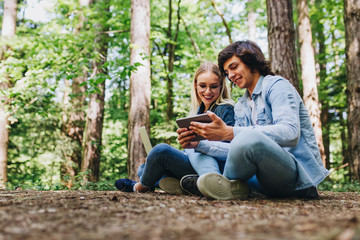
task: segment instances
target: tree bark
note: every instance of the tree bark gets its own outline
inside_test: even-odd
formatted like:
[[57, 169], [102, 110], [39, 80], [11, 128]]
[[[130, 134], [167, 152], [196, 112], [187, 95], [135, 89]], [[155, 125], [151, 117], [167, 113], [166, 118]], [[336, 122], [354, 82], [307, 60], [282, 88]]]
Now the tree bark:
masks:
[[344, 17], [346, 41], [346, 62], [347, 84], [347, 95], [348, 117], [349, 152], [349, 159], [352, 176], [353, 179], [360, 180], [360, 30], [360, 0], [344, 0]]
[[324, 105], [321, 112], [321, 120], [323, 128], [323, 132], [322, 130], [323, 136], [324, 151], [326, 158], [325, 168], [329, 169], [331, 168], [330, 163], [330, 135], [329, 137], [330, 132], [329, 115], [329, 107], [328, 105]]
[[168, 62], [167, 66], [168, 66], [166, 79], [167, 81], [167, 96], [166, 103], [167, 101], [166, 116], [166, 120], [168, 121], [172, 118], [173, 114], [173, 80], [170, 76], [170, 73], [172, 73], [173, 69], [174, 56], [175, 52], [173, 46], [174, 44], [170, 42], [172, 39], [172, 0], [169, 0], [169, 7], [168, 22], [168, 26], [167, 35], [168, 41], [166, 49], [168, 50]]
[[131, 37], [131, 45], [133, 46], [130, 50], [130, 63], [133, 67], [137, 63], [141, 64], [136, 70], [131, 73], [130, 80], [130, 107], [128, 123], [128, 165], [127, 163], [128, 177], [131, 179], [138, 180], [137, 171], [138, 167], [145, 161], [146, 153], [141, 140], [139, 130], [140, 127], [145, 126], [149, 133], [150, 97], [151, 86], [150, 75], [150, 4], [150, 0], [132, 0], [131, 5], [131, 29], [130, 33]]
[[[8, 99], [6, 95], [6, 91], [11, 85], [11, 79], [7, 76], [3, 76], [0, 80], [0, 187], [5, 187], [8, 179], [7, 176], [8, 149], [9, 135], [9, 125], [8, 116], [9, 118], [8, 109]], [[2, 26], [2, 40], [6, 40], [15, 37], [16, 26], [17, 0], [5, 0], [4, 5], [3, 17]], [[5, 59], [5, 54], [9, 46], [5, 45], [1, 46], [0, 59], [1, 61]]]
[[[98, 181], [100, 163], [102, 139], [102, 134], [104, 111], [104, 103], [105, 81], [101, 82], [103, 83], [96, 85], [100, 91], [99, 93], [92, 93], [89, 100], [88, 111], [86, 119], [86, 123], [84, 137], [83, 158], [81, 166], [81, 171], [86, 173], [89, 170], [88, 174], [84, 175], [84, 179], [94, 182]], [[92, 77], [99, 74], [104, 73], [100, 65], [103, 65], [99, 62], [95, 62], [92, 70], [93, 72]]]
[[311, 26], [309, 17], [308, 10], [307, 0], [297, 0], [298, 22], [299, 26], [298, 33], [299, 31], [300, 54], [302, 71], [301, 72], [303, 87], [303, 97], [306, 108], [307, 107], [314, 131], [320, 152], [322, 160], [324, 166], [326, 166], [326, 158], [323, 141], [322, 134], [322, 126], [320, 118], [321, 111], [320, 110], [319, 101], [316, 78], [316, 70], [315, 61], [314, 50], [312, 46], [312, 37]]
[[[166, 49], [168, 50], [168, 62], [167, 67], [168, 65], [167, 74], [167, 100], [166, 121], [170, 121], [174, 115], [173, 108], [174, 104], [173, 103], [173, 78], [171, 77], [171, 73], [172, 73], [174, 69], [175, 49], [178, 36], [181, 17], [180, 16], [180, 6], [181, 0], [178, 0], [177, 17], [177, 21], [175, 33], [174, 37], [172, 37], [172, 0], [169, 0], [169, 8], [168, 23], [168, 27], [167, 36], [169, 41], [167, 45]], [[171, 39], [172, 42], [170, 42]]]
[[347, 140], [346, 130], [347, 126], [346, 125], [346, 121], [343, 117], [343, 113], [341, 110], [338, 114], [340, 122], [340, 131], [341, 141], [342, 155], [343, 159], [342, 164], [350, 163], [349, 162], [348, 153], [347, 149], [347, 145], [348, 139]]
[[97, 57], [93, 59], [92, 68], [92, 72], [90, 78], [95, 80], [97, 90], [90, 94], [85, 129], [84, 138], [83, 155], [81, 167], [81, 171], [86, 173], [89, 170], [88, 174], [84, 174], [84, 179], [94, 182], [98, 181], [99, 175], [100, 162], [102, 142], [102, 135], [104, 112], [105, 81], [107, 75], [107, 71], [104, 65], [106, 63], [107, 53], [107, 46], [108, 40], [106, 34], [101, 33], [107, 30], [106, 24], [107, 26], [106, 20], [109, 16], [109, 0], [105, 1], [101, 1], [103, 5], [104, 9], [99, 10], [98, 19], [102, 19], [102, 23], [98, 22], [95, 26], [97, 29], [97, 36], [95, 42]]
[[[326, 47], [325, 40], [324, 27], [321, 22], [315, 22], [315, 31], [317, 36], [316, 39], [318, 48], [316, 49], [316, 53], [318, 60], [316, 64], [317, 74], [317, 79], [318, 87], [323, 82], [325, 82], [327, 74], [326, 71]], [[322, 106], [320, 116], [321, 120], [323, 141], [324, 146], [324, 150], [326, 158], [326, 163], [325, 165], [327, 169], [330, 169], [330, 138], [329, 133], [330, 135], [329, 111], [329, 104], [327, 100], [320, 100], [321, 106]], [[318, 12], [319, 16], [317, 19], [322, 19], [324, 16], [323, 10], [319, 10]], [[315, 4], [318, 6], [322, 6], [322, 0], [315, 0]]]
[[8, 100], [6, 95], [2, 95], [1, 91], [2, 92], [7, 91], [5, 90], [9, 88], [9, 86], [8, 82], [0, 82], [0, 188], [1, 188], [6, 186], [7, 178], [7, 173], [8, 151], [9, 131], [8, 127], [9, 123], [8, 118], [9, 117], [8, 110]]
[[[71, 143], [70, 145], [71, 150], [64, 152], [64, 161], [61, 165], [61, 176], [65, 184], [70, 189], [75, 181], [75, 177], [79, 172], [81, 168], [82, 156], [83, 137], [85, 125], [85, 115], [86, 97], [85, 93], [86, 89], [86, 85], [81, 85], [86, 81], [88, 73], [84, 68], [78, 72], [79, 75], [72, 80], [71, 92], [73, 93], [69, 97], [68, 90], [65, 90], [64, 97], [64, 108], [62, 132], [68, 138]], [[83, 29], [85, 21], [85, 17], [83, 12], [83, 8], [88, 8], [91, 2], [88, 0], [80, 0], [81, 9], [79, 11], [79, 23], [74, 30], [74, 35], [79, 35]], [[65, 84], [69, 87], [70, 81], [66, 79]]]
[[267, 0], [268, 33], [269, 55], [273, 72], [284, 77], [290, 81], [300, 93], [299, 88], [298, 71], [296, 61], [295, 38], [295, 32], [293, 19], [292, 0]]
[[4, 3], [3, 21], [2, 24], [2, 37], [6, 37], [10, 38], [15, 36], [16, 27], [16, 23], [17, 5], [17, 0], [5, 0]]
[[248, 0], [247, 12], [248, 12], [247, 16], [248, 24], [249, 40], [256, 42], [256, 17], [254, 9], [252, 5], [253, 1], [254, 0]]

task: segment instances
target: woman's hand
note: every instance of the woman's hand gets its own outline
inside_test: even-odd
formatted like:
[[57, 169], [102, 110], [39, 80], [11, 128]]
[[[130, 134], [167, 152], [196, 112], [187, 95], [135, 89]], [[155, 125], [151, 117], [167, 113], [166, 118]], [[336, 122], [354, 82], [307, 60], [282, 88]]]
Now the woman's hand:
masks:
[[199, 142], [200, 141], [191, 141], [195, 136], [194, 132], [185, 128], [180, 128], [176, 130], [179, 136], [178, 135], [178, 140], [182, 148], [195, 148], [198, 146]]
[[213, 120], [211, 123], [209, 123], [191, 122], [189, 127], [192, 131], [201, 136], [202, 136], [208, 140], [213, 141], [230, 141], [234, 138], [233, 131], [233, 127], [229, 126], [228, 126], [214, 113], [210, 111], [207, 112], [208, 116]]

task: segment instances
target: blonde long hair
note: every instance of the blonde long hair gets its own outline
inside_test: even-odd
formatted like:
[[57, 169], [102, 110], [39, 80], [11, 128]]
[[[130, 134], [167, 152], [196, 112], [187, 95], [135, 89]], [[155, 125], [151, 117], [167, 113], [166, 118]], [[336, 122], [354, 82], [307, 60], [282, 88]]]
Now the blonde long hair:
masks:
[[217, 65], [213, 63], [209, 62], [203, 62], [196, 71], [192, 82], [191, 89], [191, 102], [189, 115], [192, 116], [197, 114], [198, 109], [202, 102], [196, 91], [197, 79], [198, 76], [203, 73], [208, 72], [214, 73], [217, 76], [220, 83], [221, 91], [219, 96], [217, 100], [216, 99], [215, 104], [219, 105], [224, 104], [229, 104], [234, 105], [234, 101], [231, 99], [231, 95], [224, 76]]

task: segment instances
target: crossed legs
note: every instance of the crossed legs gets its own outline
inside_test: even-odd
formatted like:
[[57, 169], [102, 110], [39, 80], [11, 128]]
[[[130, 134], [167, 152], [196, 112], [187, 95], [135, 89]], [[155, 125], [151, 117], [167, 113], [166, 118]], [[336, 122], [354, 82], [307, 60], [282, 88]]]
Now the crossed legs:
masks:
[[263, 134], [253, 129], [245, 129], [234, 138], [231, 144], [223, 175], [229, 179], [238, 179], [245, 182], [255, 175], [267, 195], [281, 197], [289, 196], [294, 193], [296, 180], [297, 180], [297, 168], [296, 163], [292, 156], [270, 138]]

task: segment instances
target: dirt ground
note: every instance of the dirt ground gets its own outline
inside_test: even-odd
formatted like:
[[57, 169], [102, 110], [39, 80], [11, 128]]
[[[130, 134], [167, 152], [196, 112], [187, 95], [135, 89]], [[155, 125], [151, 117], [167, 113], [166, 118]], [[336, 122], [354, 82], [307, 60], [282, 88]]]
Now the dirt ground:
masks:
[[270, 199], [259, 196], [250, 198], [246, 200], [217, 201], [191, 196], [173, 196], [160, 191], [145, 194], [125, 193], [114, 191], [26, 191], [19, 190], [10, 191], [0, 190], [0, 240], [15, 239], [34, 239], [38, 240], [49, 239], [143, 239], [235, 239], [308, 239], [313, 240], [328, 239], [341, 240], [360, 239], [360, 193], [350, 193], [321, 192], [320, 200], [282, 199]]

